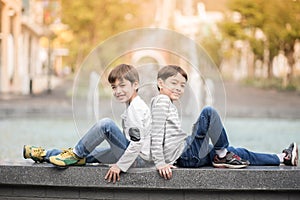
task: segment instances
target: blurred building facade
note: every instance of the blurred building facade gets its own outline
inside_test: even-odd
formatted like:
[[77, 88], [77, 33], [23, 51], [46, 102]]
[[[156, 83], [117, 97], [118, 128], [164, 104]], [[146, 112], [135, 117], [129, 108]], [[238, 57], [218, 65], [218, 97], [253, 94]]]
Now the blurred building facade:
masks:
[[46, 90], [50, 90], [53, 86], [53, 64], [60, 55], [55, 55], [50, 41], [53, 39], [53, 31], [50, 25], [60, 20], [59, 15], [60, 0], [0, 0], [1, 19], [0, 28], [1, 32], [0, 43], [1, 48], [0, 73], [0, 93], [29, 94], [38, 93]]
[[21, 33], [21, 22], [22, 8], [22, 4], [21, 0], [1, 0], [0, 2], [1, 16], [0, 14], [1, 20], [0, 18], [1, 24], [0, 23], [1, 32], [0, 39], [1, 45], [0, 54], [1, 52], [0, 69], [0, 88], [1, 92], [5, 92], [14, 91], [21, 87], [20, 76], [19, 72], [20, 68], [18, 67], [20, 61], [18, 56], [20, 55], [19, 40]]

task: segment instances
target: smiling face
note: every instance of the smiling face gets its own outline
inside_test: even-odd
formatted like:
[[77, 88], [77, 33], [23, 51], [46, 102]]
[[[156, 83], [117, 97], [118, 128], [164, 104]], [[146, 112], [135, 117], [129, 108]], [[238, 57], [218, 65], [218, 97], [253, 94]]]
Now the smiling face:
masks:
[[111, 87], [113, 91], [113, 94], [118, 101], [122, 103], [125, 103], [129, 105], [133, 98], [137, 96], [138, 82], [131, 83], [129, 80], [124, 79], [120, 80], [118, 78], [113, 84], [112, 82]]
[[160, 77], [158, 80], [158, 86], [160, 90], [160, 94], [163, 94], [168, 96], [172, 101], [176, 101], [177, 100], [181, 97], [184, 92], [184, 91], [186, 84], [186, 78], [179, 73], [176, 74], [176, 75], [168, 77], [167, 79], [163, 80]]
[[126, 103], [128, 106], [133, 99], [133, 98], [137, 96], [137, 92], [139, 85], [139, 76], [137, 71], [133, 66], [126, 64], [121, 64], [117, 66], [116, 66], [110, 73], [108, 77], [108, 81], [111, 85], [112, 91], [113, 89], [113, 94], [118, 101], [122, 103]]

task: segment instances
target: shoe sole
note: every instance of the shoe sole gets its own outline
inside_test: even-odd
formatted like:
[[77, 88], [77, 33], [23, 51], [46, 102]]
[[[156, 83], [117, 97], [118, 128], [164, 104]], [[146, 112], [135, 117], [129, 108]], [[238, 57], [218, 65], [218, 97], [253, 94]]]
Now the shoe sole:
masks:
[[61, 166], [63, 165], [57, 165], [53, 163], [50, 163], [56, 167], [60, 168], [61, 169], [65, 169], [71, 166], [71, 167], [73, 166], [77, 167], [84, 166], [87, 164], [80, 164], [74, 163], [76, 164]]
[[26, 145], [24, 145], [23, 148], [23, 158], [26, 159], [27, 159], [26, 154], [26, 148], [25, 150]]
[[292, 166], [297, 166], [298, 164], [298, 147], [296, 143], [295, 142], [293, 143], [294, 147], [292, 151], [292, 158], [291, 162]]
[[60, 165], [56, 163], [55, 164], [55, 160], [52, 160], [54, 159], [50, 157], [49, 159], [50, 163], [54, 165], [55, 166], [62, 168], [66, 168], [70, 166], [82, 166], [86, 165], [85, 161], [84, 163], [81, 163], [81, 161], [75, 162], [77, 163], [70, 164]]
[[236, 169], [245, 168], [249, 165], [237, 165], [223, 164], [219, 164], [213, 163], [213, 166], [217, 168], [225, 168]]
[[[35, 162], [37, 163], [38, 161], [35, 160], [30, 157], [30, 152], [29, 155], [26, 155], [27, 148], [26, 147], [30, 145], [24, 145], [23, 148], [23, 158], [26, 159], [31, 159]], [[29, 146], [28, 148], [31, 150]]]

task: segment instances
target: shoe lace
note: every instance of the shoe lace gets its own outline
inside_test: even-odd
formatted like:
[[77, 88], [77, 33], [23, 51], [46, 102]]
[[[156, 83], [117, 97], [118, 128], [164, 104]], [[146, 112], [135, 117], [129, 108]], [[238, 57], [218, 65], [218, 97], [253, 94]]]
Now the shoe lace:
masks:
[[238, 160], [242, 160], [241, 159], [238, 155], [234, 154], [233, 156], [232, 154], [232, 158], [234, 158]]
[[285, 160], [290, 160], [291, 159], [291, 155], [288, 153], [286, 153], [284, 157]]
[[62, 153], [59, 155], [63, 158], [66, 158], [71, 156], [74, 157], [73, 149], [71, 148], [67, 149], [63, 149]]
[[33, 149], [32, 148], [33, 153], [32, 156], [37, 157], [41, 157], [41, 156], [44, 151], [45, 150], [40, 147], [37, 148]]
[[284, 159], [289, 160], [291, 157], [291, 150], [289, 149], [285, 149], [281, 152], [285, 153]]

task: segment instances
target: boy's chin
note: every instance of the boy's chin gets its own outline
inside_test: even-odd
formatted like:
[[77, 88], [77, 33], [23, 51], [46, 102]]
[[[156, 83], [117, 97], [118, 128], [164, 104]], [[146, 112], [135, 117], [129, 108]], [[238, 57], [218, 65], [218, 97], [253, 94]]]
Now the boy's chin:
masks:
[[125, 103], [126, 104], [130, 103], [131, 100], [129, 99], [122, 99], [117, 101], [120, 103]]
[[126, 103], [128, 100], [129, 99], [123, 98], [116, 98], [116, 100], [120, 103]]
[[125, 100], [121, 99], [123, 100], [118, 100], [119, 103], [127, 103], [128, 101], [129, 100]]
[[175, 97], [171, 98], [172, 101], [176, 101], [180, 99], [180, 97]]

